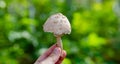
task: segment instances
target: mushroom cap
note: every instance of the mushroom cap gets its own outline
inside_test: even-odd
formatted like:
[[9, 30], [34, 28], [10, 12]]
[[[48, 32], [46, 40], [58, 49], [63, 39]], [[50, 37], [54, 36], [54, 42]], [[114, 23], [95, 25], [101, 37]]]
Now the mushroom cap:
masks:
[[69, 34], [71, 33], [71, 27], [69, 22], [67, 18], [67, 17], [60, 13], [56, 13], [58, 14], [55, 14], [49, 17], [43, 26], [44, 31], [46, 32], [50, 32], [55, 34], [56, 35]]

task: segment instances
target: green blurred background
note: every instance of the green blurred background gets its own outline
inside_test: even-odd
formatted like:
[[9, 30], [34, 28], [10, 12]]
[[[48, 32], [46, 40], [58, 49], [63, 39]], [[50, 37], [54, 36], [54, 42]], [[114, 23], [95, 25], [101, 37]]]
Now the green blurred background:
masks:
[[46, 50], [57, 41], [55, 39], [52, 33], [45, 33], [43, 30], [43, 25], [44, 23], [50, 15], [60, 12], [66, 16], [67, 16], [70, 22], [72, 27], [72, 31], [70, 35], [66, 35], [62, 37], [64, 49], [67, 51], [67, 56], [63, 62], [63, 64], [120, 64], [120, 0], [0, 0], [0, 64], [33, 64], [38, 57]]

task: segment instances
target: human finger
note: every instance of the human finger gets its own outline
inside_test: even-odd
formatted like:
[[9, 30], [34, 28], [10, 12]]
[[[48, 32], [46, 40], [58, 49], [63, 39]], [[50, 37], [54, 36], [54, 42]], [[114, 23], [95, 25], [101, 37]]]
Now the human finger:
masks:
[[66, 52], [64, 49], [62, 52], [62, 54], [59, 59], [55, 64], [61, 64], [64, 59], [65, 58], [67, 53]]
[[57, 47], [55, 43], [54, 45], [50, 47], [47, 51], [38, 58], [34, 64], [38, 64], [49, 56], [56, 47]]
[[[58, 47], [56, 47], [53, 51], [45, 60], [40, 63], [42, 64], [54, 64], [59, 60], [61, 53], [61, 49]], [[48, 63], [46, 63], [46, 62], [47, 62]]]

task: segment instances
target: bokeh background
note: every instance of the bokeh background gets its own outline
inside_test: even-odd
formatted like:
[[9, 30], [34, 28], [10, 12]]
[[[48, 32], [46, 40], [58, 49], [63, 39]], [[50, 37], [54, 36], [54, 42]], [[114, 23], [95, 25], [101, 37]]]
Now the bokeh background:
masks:
[[72, 27], [72, 31], [70, 35], [66, 35], [62, 37], [64, 49], [67, 51], [67, 57], [64, 59], [63, 64], [120, 64], [120, 0], [0, 0], [0, 64], [33, 64], [38, 57], [46, 50], [57, 41], [55, 39], [52, 33], [45, 33], [43, 30], [43, 25], [44, 23], [50, 15], [60, 12], [66, 16], [67, 16], [70, 22]]

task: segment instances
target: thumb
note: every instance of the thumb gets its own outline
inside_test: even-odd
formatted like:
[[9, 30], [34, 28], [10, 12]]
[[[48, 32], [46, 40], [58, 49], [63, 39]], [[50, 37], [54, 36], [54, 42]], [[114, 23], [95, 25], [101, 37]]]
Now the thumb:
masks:
[[46, 64], [55, 64], [58, 60], [60, 57], [61, 53], [61, 49], [58, 47], [56, 47], [53, 51], [43, 62], [43, 63], [46, 62], [48, 63]]

